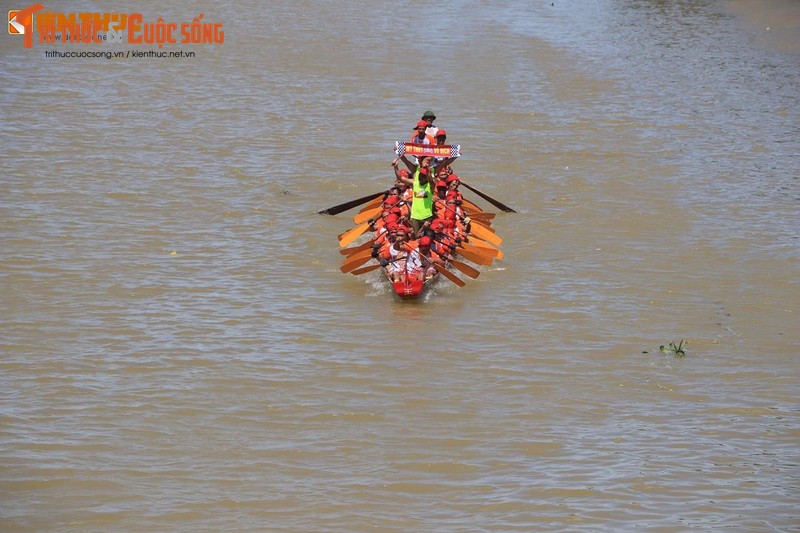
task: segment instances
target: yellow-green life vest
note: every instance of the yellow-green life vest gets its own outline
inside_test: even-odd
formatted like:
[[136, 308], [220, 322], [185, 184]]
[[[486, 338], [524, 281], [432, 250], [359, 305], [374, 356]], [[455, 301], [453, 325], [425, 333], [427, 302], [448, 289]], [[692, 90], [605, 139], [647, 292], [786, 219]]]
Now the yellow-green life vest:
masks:
[[[433, 216], [433, 207], [434, 199], [432, 183], [429, 176], [427, 184], [423, 187], [419, 181], [419, 172], [420, 168], [418, 167], [413, 176], [413, 184], [412, 188], [413, 196], [412, 204], [410, 214], [410, 218], [417, 220], [424, 220]], [[418, 197], [418, 193], [422, 191], [427, 191], [424, 198]]]

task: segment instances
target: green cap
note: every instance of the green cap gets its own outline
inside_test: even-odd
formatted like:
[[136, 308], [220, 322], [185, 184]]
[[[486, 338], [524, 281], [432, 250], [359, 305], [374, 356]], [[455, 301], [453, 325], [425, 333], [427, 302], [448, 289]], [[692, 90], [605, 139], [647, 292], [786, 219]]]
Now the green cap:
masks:
[[426, 110], [422, 116], [423, 120], [426, 117], [431, 117], [434, 119], [436, 118], [435, 114], [430, 110]]

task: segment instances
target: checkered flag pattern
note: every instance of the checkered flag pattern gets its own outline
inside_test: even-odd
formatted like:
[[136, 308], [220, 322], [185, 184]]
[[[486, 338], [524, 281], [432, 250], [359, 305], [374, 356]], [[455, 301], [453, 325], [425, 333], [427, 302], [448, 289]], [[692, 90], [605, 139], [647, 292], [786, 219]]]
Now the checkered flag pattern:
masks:
[[[402, 141], [395, 141], [395, 151], [398, 156], [402, 157], [406, 152], [406, 142]], [[456, 144], [457, 145], [449, 145], [449, 157], [456, 158], [461, 156], [462, 154], [460, 145]], [[417, 151], [412, 151], [412, 154], [419, 155]], [[417, 145], [411, 145], [417, 148]]]

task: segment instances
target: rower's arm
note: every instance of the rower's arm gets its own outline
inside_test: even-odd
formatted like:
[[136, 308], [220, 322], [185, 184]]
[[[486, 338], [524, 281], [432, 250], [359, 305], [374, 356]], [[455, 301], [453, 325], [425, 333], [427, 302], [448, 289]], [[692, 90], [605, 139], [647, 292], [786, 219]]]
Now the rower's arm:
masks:
[[416, 171], [416, 164], [413, 163], [404, 155], [400, 157], [400, 160], [405, 164], [408, 169], [412, 173]]
[[392, 163], [394, 170], [396, 179], [404, 183], [409, 186], [413, 187], [413, 180], [405, 177], [401, 174], [398, 168], [397, 159], [395, 159]]
[[454, 162], [457, 158], [453, 157], [449, 157], [444, 160], [440, 163], [436, 165], [437, 169], [449, 166], [452, 162]]

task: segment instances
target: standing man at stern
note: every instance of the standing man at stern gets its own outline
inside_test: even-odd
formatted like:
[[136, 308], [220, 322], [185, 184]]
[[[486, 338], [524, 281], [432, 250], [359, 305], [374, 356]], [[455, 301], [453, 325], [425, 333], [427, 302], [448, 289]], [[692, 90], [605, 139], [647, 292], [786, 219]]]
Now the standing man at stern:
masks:
[[426, 126], [425, 135], [431, 138], [435, 139], [439, 128], [432, 123], [436, 120], [435, 114], [430, 110], [426, 110], [423, 114], [421, 118], [422, 121], [426, 122]]

